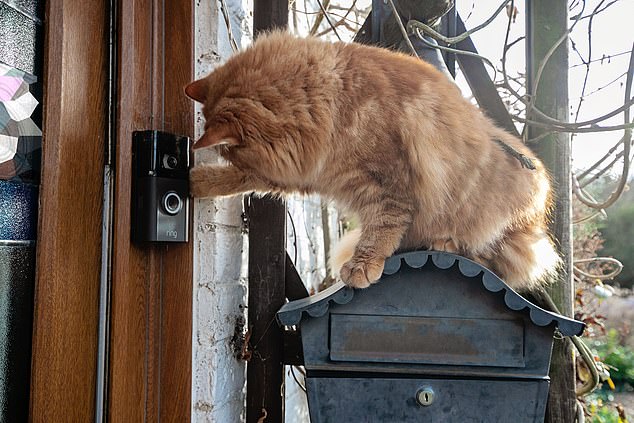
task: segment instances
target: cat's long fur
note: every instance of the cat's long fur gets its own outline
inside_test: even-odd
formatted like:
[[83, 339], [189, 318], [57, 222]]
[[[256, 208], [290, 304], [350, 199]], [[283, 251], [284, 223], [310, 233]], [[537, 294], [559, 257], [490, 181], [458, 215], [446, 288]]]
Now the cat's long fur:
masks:
[[385, 259], [399, 249], [429, 248], [456, 252], [473, 259], [493, 270], [516, 290], [527, 290], [540, 285], [559, 260], [546, 232], [550, 197], [549, 179], [543, 165], [534, 158], [535, 170], [525, 169], [494, 140], [500, 140], [529, 157], [535, 157], [518, 139], [499, 128], [463, 97], [456, 85], [430, 65], [409, 56], [359, 44], [329, 43], [314, 38], [302, 39], [278, 31], [263, 37], [206, 77], [187, 86], [186, 94], [204, 104], [205, 134], [194, 147], [217, 145], [220, 153], [230, 164], [226, 166], [197, 165], [189, 174], [193, 196], [223, 196], [253, 191], [283, 193], [317, 193], [332, 199], [358, 215], [363, 230], [347, 253], [349, 259], [341, 264], [340, 277], [353, 287], [366, 287], [380, 277]]

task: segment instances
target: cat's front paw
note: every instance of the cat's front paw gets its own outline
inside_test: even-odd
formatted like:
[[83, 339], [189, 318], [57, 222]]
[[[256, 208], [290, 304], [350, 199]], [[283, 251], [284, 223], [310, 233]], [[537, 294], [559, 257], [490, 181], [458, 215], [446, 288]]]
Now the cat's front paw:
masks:
[[357, 259], [354, 257], [343, 265], [340, 271], [340, 277], [344, 283], [354, 288], [366, 288], [378, 280], [381, 276], [383, 271], [385, 260], [381, 259]]
[[193, 197], [204, 197], [208, 195], [207, 193], [208, 189], [207, 185], [209, 185], [208, 179], [209, 167], [207, 166], [196, 166], [189, 170], [189, 185], [190, 195]]

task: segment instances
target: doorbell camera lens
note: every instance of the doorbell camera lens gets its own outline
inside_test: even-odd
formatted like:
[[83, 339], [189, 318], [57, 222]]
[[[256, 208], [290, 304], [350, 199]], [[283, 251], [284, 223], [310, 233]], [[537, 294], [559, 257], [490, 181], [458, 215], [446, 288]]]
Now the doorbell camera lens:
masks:
[[171, 170], [176, 168], [178, 165], [178, 160], [176, 156], [167, 154], [163, 156], [163, 166], [166, 168]]
[[179, 213], [183, 206], [183, 202], [180, 196], [175, 192], [171, 191], [166, 193], [163, 198], [162, 204], [164, 209], [167, 213], [171, 215], [175, 215]]

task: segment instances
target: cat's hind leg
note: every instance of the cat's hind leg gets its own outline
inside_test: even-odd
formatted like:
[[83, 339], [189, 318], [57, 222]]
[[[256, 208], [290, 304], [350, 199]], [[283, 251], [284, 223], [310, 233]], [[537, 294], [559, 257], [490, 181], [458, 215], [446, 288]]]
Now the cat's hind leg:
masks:
[[456, 244], [453, 240], [449, 238], [450, 239], [442, 239], [431, 242], [431, 250], [437, 251], [441, 251], [451, 253], [457, 253], [459, 252], [458, 248]]

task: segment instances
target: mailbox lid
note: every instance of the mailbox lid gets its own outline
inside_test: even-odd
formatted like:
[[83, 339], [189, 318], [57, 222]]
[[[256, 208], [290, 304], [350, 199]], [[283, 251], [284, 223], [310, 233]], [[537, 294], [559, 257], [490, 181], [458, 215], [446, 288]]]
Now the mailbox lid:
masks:
[[[471, 422], [504, 422], [523, 423], [542, 422], [544, 418], [549, 384], [548, 380], [471, 380], [447, 379], [366, 378], [314, 377], [308, 376], [307, 381], [308, 395], [311, 423], [332, 422], [353, 422], [357, 423], [370, 422], [418, 422], [460, 423]], [[417, 400], [417, 393], [424, 389], [434, 393], [430, 405], [422, 406]]]
[[[555, 326], [564, 334], [579, 333], [584, 324], [543, 310], [521, 297], [485, 268], [464, 258], [444, 253], [418, 251], [397, 255], [387, 260], [384, 274], [379, 282], [364, 290], [353, 290], [342, 285], [336, 285], [315, 296], [291, 302], [282, 307], [278, 313], [279, 322], [285, 326], [300, 326], [305, 368], [310, 371], [369, 372], [445, 377], [532, 378], [539, 379], [547, 376]], [[418, 332], [420, 336], [408, 338], [407, 332]], [[350, 346], [351, 337], [361, 341]]]
[[[353, 290], [340, 282], [316, 295], [287, 303], [277, 313], [278, 324], [288, 326], [299, 325], [303, 315], [314, 317], [320, 317], [327, 313], [331, 304], [339, 305], [358, 302], [356, 297], [368, 297], [363, 293], [374, 291], [372, 295], [380, 299], [384, 293], [382, 286], [391, 275], [399, 279], [401, 275], [418, 284], [418, 289], [427, 299], [432, 298], [436, 301], [452, 302], [457, 298], [445, 291], [444, 286], [440, 289], [429, 289], [426, 285], [438, 278], [462, 280], [470, 285], [478, 285], [482, 288], [477, 296], [495, 296], [497, 301], [508, 311], [528, 315], [533, 324], [540, 327], [556, 326], [561, 334], [565, 336], [580, 335], [585, 327], [584, 323], [545, 310], [531, 303], [514, 291], [492, 272], [467, 258], [448, 253], [431, 251], [414, 251], [408, 253], [396, 254], [386, 260], [383, 275], [379, 282], [364, 290]], [[415, 302], [417, 295], [410, 289], [415, 286], [405, 287], [404, 291], [397, 291], [404, 301], [400, 301], [401, 305], [409, 308], [413, 305], [415, 310], [421, 310], [420, 305]], [[471, 303], [471, 311], [476, 313], [471, 317], [478, 317], [477, 300]], [[465, 289], [454, 290], [454, 294], [469, 295]], [[387, 309], [395, 308], [392, 303]], [[433, 305], [431, 310], [439, 311]], [[365, 301], [367, 305], [373, 301]]]

